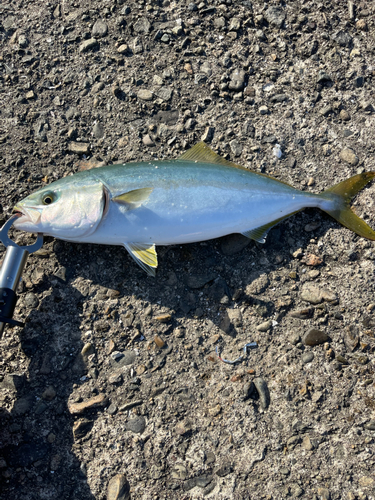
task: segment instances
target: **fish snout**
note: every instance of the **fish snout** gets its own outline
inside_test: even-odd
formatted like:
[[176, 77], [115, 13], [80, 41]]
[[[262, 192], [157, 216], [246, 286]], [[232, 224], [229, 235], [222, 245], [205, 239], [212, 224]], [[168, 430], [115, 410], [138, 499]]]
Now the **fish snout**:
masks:
[[19, 217], [15, 222], [15, 226], [19, 226], [26, 223], [35, 225], [39, 224], [41, 218], [41, 214], [38, 209], [32, 208], [30, 207], [26, 208], [19, 205], [15, 205], [13, 209], [13, 213], [14, 213]]

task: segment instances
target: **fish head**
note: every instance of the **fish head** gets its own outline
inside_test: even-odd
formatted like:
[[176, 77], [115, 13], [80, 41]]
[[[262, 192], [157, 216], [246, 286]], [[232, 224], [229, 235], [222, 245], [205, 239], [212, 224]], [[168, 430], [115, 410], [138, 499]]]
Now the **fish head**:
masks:
[[59, 180], [31, 194], [15, 205], [14, 211], [20, 215], [14, 224], [14, 228], [34, 233], [41, 233], [63, 239], [74, 240], [93, 234], [103, 217], [106, 203], [106, 190], [101, 182], [93, 178], [69, 176]]

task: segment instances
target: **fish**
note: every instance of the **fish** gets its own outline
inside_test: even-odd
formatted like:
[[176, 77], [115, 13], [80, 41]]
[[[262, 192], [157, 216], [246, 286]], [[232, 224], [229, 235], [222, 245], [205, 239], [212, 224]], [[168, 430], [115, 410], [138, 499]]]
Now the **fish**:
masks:
[[350, 207], [351, 199], [375, 176], [375, 172], [362, 172], [318, 194], [302, 191], [269, 176], [252, 171], [223, 158], [210, 149], [204, 142], [200, 142], [174, 160], [164, 160], [115, 164], [76, 173], [57, 180], [24, 198], [13, 209], [19, 215], [14, 225], [17, 229], [46, 235], [71, 242], [116, 245], [123, 245], [135, 261], [150, 275], [154, 276], [158, 263], [156, 246], [182, 244], [208, 240], [234, 233], [238, 233], [263, 244], [269, 230], [278, 223], [307, 207], [316, 207], [331, 215], [334, 219], [360, 236], [375, 241], [375, 231], [354, 213]]

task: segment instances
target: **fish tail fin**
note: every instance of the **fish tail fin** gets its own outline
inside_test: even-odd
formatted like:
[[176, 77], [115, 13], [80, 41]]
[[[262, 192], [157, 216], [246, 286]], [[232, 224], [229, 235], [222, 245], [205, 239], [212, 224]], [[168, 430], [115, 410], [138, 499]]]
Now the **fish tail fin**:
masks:
[[321, 196], [334, 202], [334, 209], [321, 208], [325, 211], [342, 225], [348, 228], [360, 236], [371, 240], [375, 240], [375, 231], [354, 213], [350, 206], [350, 203], [353, 197], [369, 182], [375, 177], [375, 172], [363, 172], [365, 173], [358, 174], [330, 188], [322, 193]]

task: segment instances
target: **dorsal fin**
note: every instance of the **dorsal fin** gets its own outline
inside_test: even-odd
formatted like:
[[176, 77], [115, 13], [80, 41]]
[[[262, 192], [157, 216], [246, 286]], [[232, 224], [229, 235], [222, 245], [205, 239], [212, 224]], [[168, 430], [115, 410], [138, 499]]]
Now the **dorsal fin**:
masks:
[[212, 150], [203, 142], [199, 142], [179, 157], [178, 156], [177, 160], [188, 161], [200, 162], [202, 163], [219, 164], [233, 167], [248, 170], [243, 167], [227, 160], [216, 153]]
[[177, 158], [177, 161], [189, 161], [205, 163], [216, 164], [233, 167], [237, 169], [244, 170], [248, 172], [252, 172], [260, 176], [266, 177], [291, 187], [288, 183], [279, 180], [272, 177], [268, 175], [253, 171], [247, 168], [229, 161], [224, 158], [220, 156], [212, 150], [203, 142], [200, 142], [185, 152], [184, 154]]

